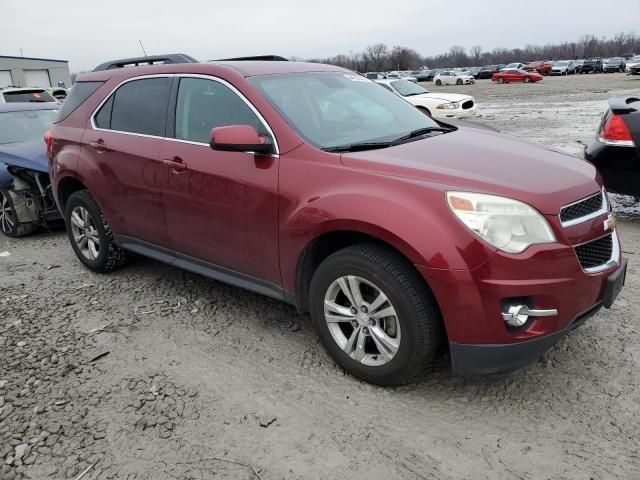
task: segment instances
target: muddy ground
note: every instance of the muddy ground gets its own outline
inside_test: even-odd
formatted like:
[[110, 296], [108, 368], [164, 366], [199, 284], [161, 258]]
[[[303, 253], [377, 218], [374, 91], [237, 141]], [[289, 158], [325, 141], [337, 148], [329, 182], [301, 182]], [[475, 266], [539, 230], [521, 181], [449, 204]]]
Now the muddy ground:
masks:
[[[630, 266], [626, 287], [612, 310], [602, 312], [562, 340], [537, 363], [510, 375], [468, 379], [453, 376], [444, 356], [418, 384], [394, 389], [376, 387], [350, 378], [326, 356], [307, 321], [286, 305], [142, 258], [108, 276], [92, 274], [78, 263], [63, 232], [43, 233], [17, 241], [0, 237], [0, 269], [0, 479], [26, 478], [43, 479], [238, 479], [393, 478], [422, 479], [640, 479], [640, 347], [638, 322], [640, 310], [640, 216], [628, 197], [616, 197], [617, 207], [626, 213], [619, 227]], [[441, 87], [474, 94], [481, 105], [481, 119], [505, 132], [578, 153], [593, 134], [608, 97], [640, 92], [640, 81], [614, 74], [548, 79], [537, 85], [494, 85], [484, 80], [470, 87]]]

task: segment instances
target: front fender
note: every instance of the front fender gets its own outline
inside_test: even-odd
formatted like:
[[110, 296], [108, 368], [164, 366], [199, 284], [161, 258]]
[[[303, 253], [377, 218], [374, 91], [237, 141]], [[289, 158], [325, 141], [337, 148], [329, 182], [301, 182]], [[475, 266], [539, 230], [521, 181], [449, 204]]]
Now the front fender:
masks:
[[444, 189], [417, 180], [387, 176], [354, 170], [339, 166], [322, 165], [283, 157], [281, 168], [281, 186], [280, 231], [280, 252], [282, 279], [285, 290], [291, 292], [295, 291], [296, 268], [301, 254], [313, 240], [327, 233], [342, 231], [363, 233], [387, 243], [402, 253], [414, 264], [436, 269], [457, 270], [474, 270], [495, 252], [473, 235], [452, 214], [446, 204]]

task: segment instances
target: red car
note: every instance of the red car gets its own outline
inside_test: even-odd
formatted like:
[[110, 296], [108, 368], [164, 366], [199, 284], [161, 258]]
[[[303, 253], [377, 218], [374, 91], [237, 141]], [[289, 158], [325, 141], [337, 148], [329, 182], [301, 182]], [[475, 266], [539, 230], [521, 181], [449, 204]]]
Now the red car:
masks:
[[532, 72], [528, 72], [524, 70], [520, 69], [505, 69], [498, 72], [494, 73], [491, 80], [500, 84], [505, 83], [521, 82], [528, 83], [541, 81], [543, 78], [543, 76], [537, 73]]
[[553, 65], [552, 63], [543, 61], [535, 61], [528, 64], [522, 67], [522, 70], [529, 72], [536, 72], [542, 75], [548, 75]]
[[408, 383], [438, 354], [441, 345], [448, 342], [454, 371], [464, 374], [500, 372], [533, 362], [564, 335], [603, 307], [610, 307], [623, 284], [626, 268], [607, 197], [594, 167], [587, 162], [471, 124], [454, 126], [432, 119], [380, 85], [350, 71], [329, 65], [280, 61], [226, 61], [108, 69], [80, 75], [46, 139], [54, 195], [66, 220], [70, 243], [82, 264], [95, 272], [107, 272], [125, 264], [129, 251], [287, 302], [310, 316], [323, 345], [339, 365], [361, 379], [384, 385]]

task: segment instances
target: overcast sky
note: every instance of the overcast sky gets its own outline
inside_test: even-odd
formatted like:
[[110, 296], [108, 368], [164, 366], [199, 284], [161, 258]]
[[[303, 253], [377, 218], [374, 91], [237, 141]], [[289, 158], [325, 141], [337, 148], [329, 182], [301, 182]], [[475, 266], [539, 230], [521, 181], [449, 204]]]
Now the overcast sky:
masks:
[[142, 55], [138, 40], [142, 40], [148, 54], [183, 52], [202, 60], [233, 56], [268, 54], [293, 55], [306, 58], [361, 51], [369, 44], [380, 42], [411, 47], [426, 56], [441, 53], [454, 44], [470, 47], [477, 44], [488, 50], [499, 46], [512, 47], [576, 39], [586, 33], [609, 36], [618, 32], [640, 32], [640, 0], [617, 0], [613, 3], [600, 0], [337, 0], [230, 0], [222, 2], [199, 0], [106, 0], [66, 0], [58, 3], [47, 0], [0, 0], [0, 55], [20, 55], [21, 48], [24, 56], [68, 59], [72, 71], [87, 70], [106, 60]]

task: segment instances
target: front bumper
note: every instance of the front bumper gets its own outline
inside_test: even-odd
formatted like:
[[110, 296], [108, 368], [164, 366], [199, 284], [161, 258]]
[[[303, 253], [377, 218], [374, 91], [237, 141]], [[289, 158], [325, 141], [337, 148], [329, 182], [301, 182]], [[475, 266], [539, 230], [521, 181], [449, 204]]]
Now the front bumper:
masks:
[[[610, 279], [626, 268], [626, 263], [618, 252], [607, 269], [596, 273], [588, 273], [581, 268], [573, 247], [568, 245], [550, 244], [532, 246], [520, 255], [513, 255], [497, 252], [479, 267], [473, 270], [447, 270], [416, 266], [436, 296], [446, 328], [454, 371], [463, 374], [480, 373], [494, 373], [521, 367], [537, 359], [564, 334], [579, 325], [602, 306], [610, 307]], [[535, 309], [556, 309], [557, 315], [545, 317], [531, 317], [521, 329], [508, 327], [502, 317], [506, 303], [524, 303]], [[597, 228], [601, 228], [601, 217], [592, 222], [571, 227], [573, 235], [593, 237]]]
[[599, 311], [603, 306], [609, 309], [624, 283], [628, 261], [623, 260], [620, 266], [608, 277], [602, 300], [597, 302], [588, 309], [577, 315], [566, 327], [561, 330], [539, 338], [513, 344], [466, 344], [450, 343], [450, 351], [453, 371], [461, 375], [491, 374], [514, 370], [530, 364], [539, 358], [568, 332], [580, 326]]
[[460, 108], [452, 110], [443, 110], [433, 109], [432, 114], [435, 118], [452, 119], [463, 119], [470, 118], [475, 116], [477, 112], [477, 105], [474, 103], [473, 107], [466, 109]]
[[599, 311], [602, 307], [602, 303], [598, 302], [588, 310], [577, 316], [564, 330], [531, 340], [513, 344], [469, 344], [449, 343], [452, 366], [452, 370], [459, 375], [475, 375], [492, 374], [511, 371], [527, 366], [539, 358], [568, 332], [579, 326]]

